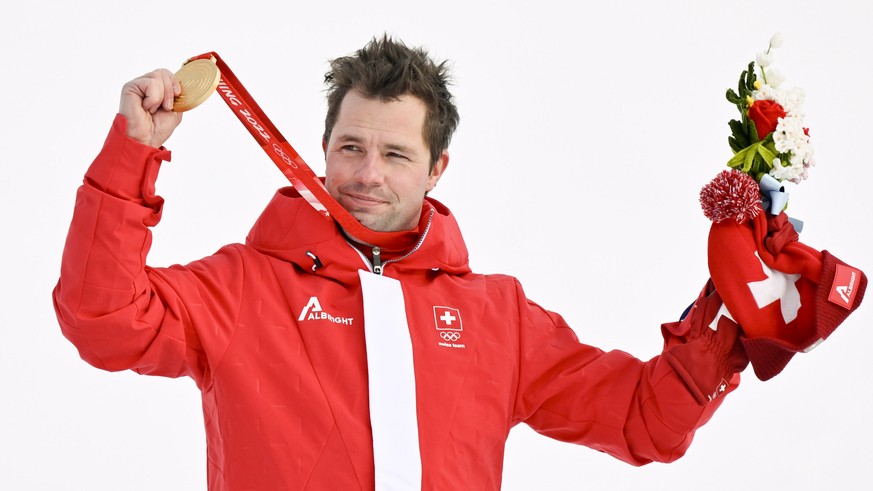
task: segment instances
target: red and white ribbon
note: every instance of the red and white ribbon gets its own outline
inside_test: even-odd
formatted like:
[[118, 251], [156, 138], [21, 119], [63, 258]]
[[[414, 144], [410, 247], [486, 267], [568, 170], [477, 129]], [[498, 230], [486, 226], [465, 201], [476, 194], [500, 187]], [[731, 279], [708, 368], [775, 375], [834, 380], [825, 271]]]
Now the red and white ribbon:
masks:
[[378, 232], [365, 227], [337, 202], [328, 192], [322, 182], [278, 130], [244, 87], [228, 66], [216, 52], [209, 52], [188, 59], [213, 59], [221, 74], [221, 79], [216, 90], [249, 132], [303, 198], [326, 218], [335, 220], [351, 237], [365, 244], [383, 247], [394, 247], [414, 242], [414, 232], [407, 231], [393, 232]]

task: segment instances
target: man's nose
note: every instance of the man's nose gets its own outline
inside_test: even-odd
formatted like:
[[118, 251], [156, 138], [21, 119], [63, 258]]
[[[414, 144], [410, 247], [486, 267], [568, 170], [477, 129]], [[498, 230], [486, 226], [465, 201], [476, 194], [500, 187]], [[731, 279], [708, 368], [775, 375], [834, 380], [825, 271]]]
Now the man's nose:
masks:
[[378, 153], [372, 152], [367, 152], [361, 159], [355, 174], [357, 179], [361, 182], [370, 185], [378, 185], [384, 183], [384, 161]]

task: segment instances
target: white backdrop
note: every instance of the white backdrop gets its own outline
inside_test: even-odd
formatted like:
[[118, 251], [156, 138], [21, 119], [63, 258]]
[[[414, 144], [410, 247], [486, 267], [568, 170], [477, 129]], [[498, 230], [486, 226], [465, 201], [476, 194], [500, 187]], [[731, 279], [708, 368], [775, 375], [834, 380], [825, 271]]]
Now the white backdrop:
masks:
[[[4, 99], [0, 136], [3, 276], [0, 312], [0, 490], [193, 490], [205, 488], [205, 449], [198, 391], [192, 382], [102, 372], [86, 365], [59, 332], [50, 301], [77, 186], [108, 131], [123, 82], [162, 65], [175, 70], [186, 57], [212, 50], [219, 52], [317, 173], [323, 170], [320, 140], [324, 110], [322, 79], [329, 58], [348, 54], [384, 31], [453, 61], [461, 124], [452, 146], [450, 168], [433, 195], [453, 209], [465, 233], [475, 271], [515, 274], [533, 300], [564, 315], [584, 342], [649, 358], [660, 350], [659, 323], [675, 319], [706, 280], [705, 248], [708, 225], [697, 204], [698, 191], [730, 158], [727, 121], [737, 114], [723, 94], [777, 30], [785, 35], [775, 60], [792, 85], [803, 86], [818, 164], [807, 182], [792, 188], [791, 213], [807, 222], [802, 239], [872, 273], [870, 202], [865, 199], [873, 172], [865, 145], [873, 131], [873, 74], [868, 53], [873, 44], [871, 6], [854, 0], [598, 2], [594, 8], [563, 1], [318, 2], [32, 1], [6, 5], [0, 15], [0, 92]], [[504, 489], [829, 489], [862, 486], [873, 458], [870, 378], [873, 308], [866, 304], [817, 350], [796, 357], [783, 374], [763, 384], [748, 370], [742, 386], [698, 435], [687, 456], [673, 464], [634, 468], [593, 451], [548, 440], [521, 426], [511, 432], [505, 461]], [[149, 260], [154, 266], [188, 262], [242, 238], [283, 178], [217, 96], [191, 113], [168, 143], [174, 161], [163, 168], [157, 190], [168, 201]]]

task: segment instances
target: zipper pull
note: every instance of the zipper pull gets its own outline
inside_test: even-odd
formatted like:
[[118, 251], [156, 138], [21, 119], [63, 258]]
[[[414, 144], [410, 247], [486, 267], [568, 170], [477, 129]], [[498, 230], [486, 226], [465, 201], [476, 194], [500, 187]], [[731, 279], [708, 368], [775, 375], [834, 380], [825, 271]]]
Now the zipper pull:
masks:
[[379, 247], [375, 247], [372, 249], [373, 263], [373, 272], [378, 275], [382, 275], [382, 270], [383, 268], [381, 258], [381, 250]]

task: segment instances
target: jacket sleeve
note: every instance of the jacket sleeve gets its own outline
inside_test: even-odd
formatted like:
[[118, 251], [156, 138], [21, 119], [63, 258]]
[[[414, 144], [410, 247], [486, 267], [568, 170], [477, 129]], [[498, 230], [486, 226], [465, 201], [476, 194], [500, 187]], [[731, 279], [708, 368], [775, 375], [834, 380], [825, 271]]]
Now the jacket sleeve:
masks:
[[[192, 376], [201, 388], [210, 384], [210, 366], [214, 366], [229, 338], [233, 326], [242, 288], [240, 252], [230, 245], [210, 257], [184, 267], [150, 268], [144, 264], [152, 239], [150, 228], [160, 221], [163, 200], [153, 193], [160, 163], [171, 158], [168, 151], [143, 145], [126, 137], [126, 120], [118, 114], [100, 153], [89, 168], [77, 193], [75, 209], [63, 253], [60, 278], [53, 292], [54, 307], [63, 333], [77, 348], [82, 358], [96, 367], [112, 371], [132, 369], [140, 373], [173, 377]], [[209, 330], [210, 337], [199, 336], [198, 330]]]
[[[574, 332], [559, 315], [545, 310], [527, 299], [517, 284], [517, 293], [520, 307], [519, 384], [516, 401], [516, 418], [540, 433], [559, 440], [584, 445], [635, 465], [641, 465], [653, 462], [671, 462], [682, 456], [689, 446], [696, 430], [710, 419], [723, 400], [722, 396], [734, 390], [739, 382], [739, 373], [728, 375], [724, 390], [719, 397], [701, 403], [663, 355], [644, 361], [618, 350], [606, 352], [579, 342]], [[717, 357], [702, 356], [696, 363], [721, 366], [722, 361]]]

